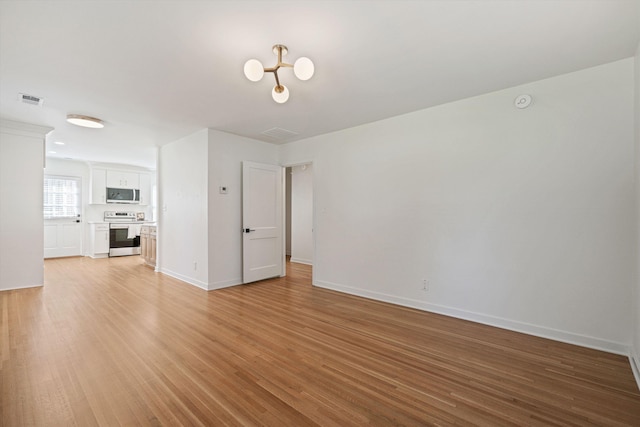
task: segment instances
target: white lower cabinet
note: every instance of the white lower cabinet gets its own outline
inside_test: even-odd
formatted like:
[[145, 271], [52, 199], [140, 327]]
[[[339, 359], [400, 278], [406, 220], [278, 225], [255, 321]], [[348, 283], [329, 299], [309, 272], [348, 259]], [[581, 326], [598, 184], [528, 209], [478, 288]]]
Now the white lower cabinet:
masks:
[[109, 253], [109, 223], [91, 223], [90, 226], [91, 243], [90, 246], [90, 256], [93, 258], [101, 258], [108, 257]]
[[140, 240], [141, 248], [141, 255], [147, 264], [153, 267], [157, 266], [156, 265], [156, 242], [157, 230], [156, 226], [148, 225], [143, 225], [141, 228]]

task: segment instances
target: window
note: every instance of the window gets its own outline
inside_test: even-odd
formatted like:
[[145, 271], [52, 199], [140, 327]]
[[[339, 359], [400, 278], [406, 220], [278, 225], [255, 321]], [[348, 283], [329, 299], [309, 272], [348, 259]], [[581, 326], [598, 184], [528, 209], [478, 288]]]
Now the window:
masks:
[[77, 177], [69, 177], [45, 175], [44, 180], [44, 219], [77, 218], [81, 212], [81, 179]]

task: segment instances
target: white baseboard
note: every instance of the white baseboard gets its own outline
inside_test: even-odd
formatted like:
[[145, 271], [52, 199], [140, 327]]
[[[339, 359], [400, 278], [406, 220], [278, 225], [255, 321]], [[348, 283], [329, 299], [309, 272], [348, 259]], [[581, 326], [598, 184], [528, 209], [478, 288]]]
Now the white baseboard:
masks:
[[204, 290], [208, 290], [208, 284], [200, 281], [196, 279], [185, 276], [164, 268], [159, 271], [162, 273], [194, 286], [195, 286]]
[[234, 279], [222, 281], [215, 282], [211, 284], [206, 283], [180, 274], [166, 269], [160, 269], [159, 271], [156, 267], [156, 271], [167, 275], [207, 291], [220, 289], [237, 285], [242, 284], [242, 279]]
[[471, 321], [540, 337], [621, 355], [629, 356], [629, 347], [624, 344], [536, 325], [489, 315], [459, 309], [392, 295], [350, 287], [324, 281], [315, 281], [313, 285], [345, 293], [381, 301], [417, 309]]
[[239, 279], [235, 279], [220, 281], [214, 282], [209, 286], [208, 290], [214, 290], [221, 289], [225, 288], [242, 284], [242, 280], [241, 278]]
[[297, 258], [292, 257], [290, 260], [290, 262], [299, 263], [309, 265], [313, 265], [313, 264], [312, 260]]
[[39, 287], [43, 287], [45, 285], [41, 284], [36, 284], [34, 285], [26, 285], [14, 287], [4, 288], [0, 288], [0, 291], [19, 290], [23, 289], [27, 289]]
[[640, 358], [638, 354], [635, 350], [635, 346], [632, 346], [629, 355], [629, 359], [633, 374], [637, 385], [640, 391]]

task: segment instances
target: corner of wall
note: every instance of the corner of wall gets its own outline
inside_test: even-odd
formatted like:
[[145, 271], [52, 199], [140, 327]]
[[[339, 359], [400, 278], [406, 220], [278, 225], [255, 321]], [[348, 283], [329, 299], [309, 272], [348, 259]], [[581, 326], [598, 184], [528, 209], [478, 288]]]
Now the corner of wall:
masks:
[[19, 200], [21, 209], [1, 209], [0, 214], [0, 231], [2, 235], [0, 242], [0, 290], [14, 289], [41, 286], [44, 282], [44, 227], [42, 217], [44, 162], [44, 141], [47, 134], [53, 128], [32, 124], [0, 119], [0, 189], [4, 200]]
[[162, 146], [158, 154], [159, 210], [159, 221], [161, 229], [158, 245], [159, 270], [163, 273], [201, 288], [207, 290], [210, 275], [208, 269], [208, 243], [206, 237], [208, 226], [208, 174], [208, 129], [203, 129], [181, 139]]
[[[209, 290], [220, 289], [242, 283], [242, 217], [242, 163], [246, 161], [273, 164], [277, 164], [277, 150], [275, 145], [252, 139], [211, 129], [208, 132], [208, 197], [208, 209]], [[226, 187], [227, 191], [221, 194], [219, 187]]]
[[217, 290], [242, 284], [242, 278], [235, 278], [237, 279], [226, 280], [214, 282], [209, 284], [208, 290], [212, 291], [213, 290]]
[[165, 268], [160, 268], [162, 269], [157, 270], [163, 274], [164, 274], [196, 287], [205, 290], [210, 290], [208, 284], [199, 280]]
[[636, 352], [635, 347], [632, 346], [630, 350], [629, 359], [633, 375], [636, 381], [637, 386], [640, 391], [640, 358], [637, 351]]

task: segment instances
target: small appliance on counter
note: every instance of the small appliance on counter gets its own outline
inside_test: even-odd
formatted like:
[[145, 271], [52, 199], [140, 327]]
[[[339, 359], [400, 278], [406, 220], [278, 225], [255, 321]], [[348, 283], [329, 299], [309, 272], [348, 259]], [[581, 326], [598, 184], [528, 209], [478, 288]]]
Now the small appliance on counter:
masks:
[[104, 221], [109, 223], [109, 257], [117, 256], [138, 255], [141, 253], [140, 244], [140, 234], [141, 224], [144, 220], [144, 212], [126, 212], [106, 211], [104, 214]]

